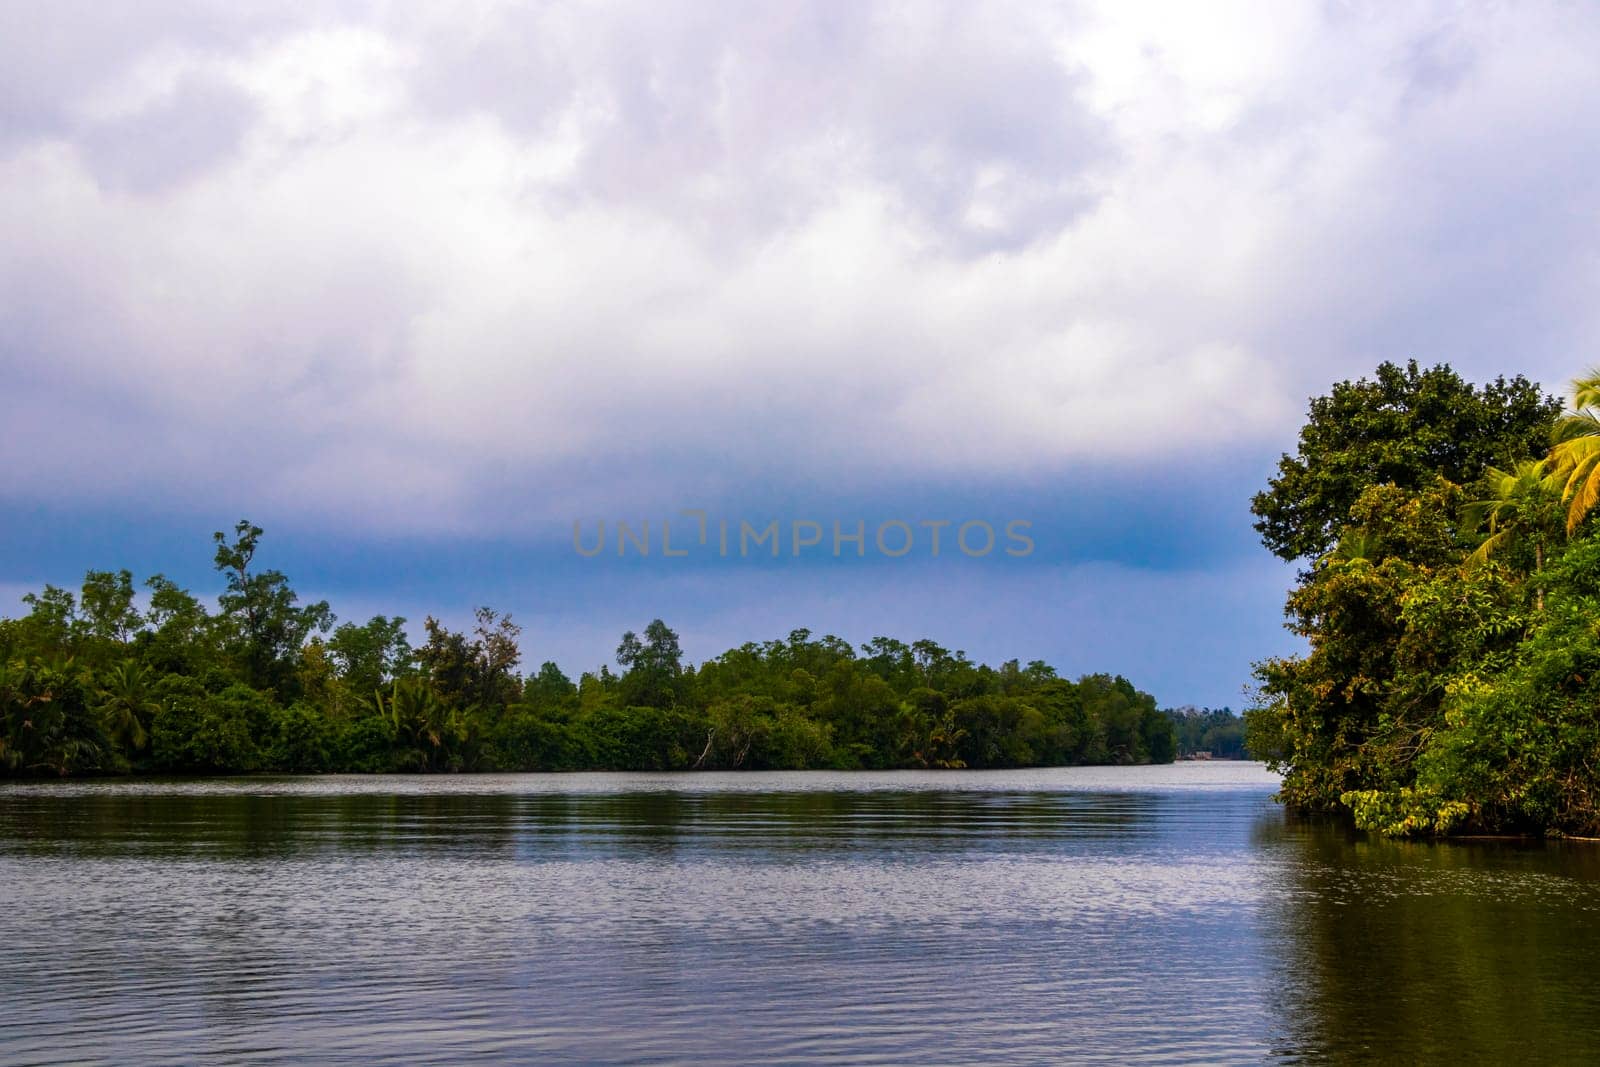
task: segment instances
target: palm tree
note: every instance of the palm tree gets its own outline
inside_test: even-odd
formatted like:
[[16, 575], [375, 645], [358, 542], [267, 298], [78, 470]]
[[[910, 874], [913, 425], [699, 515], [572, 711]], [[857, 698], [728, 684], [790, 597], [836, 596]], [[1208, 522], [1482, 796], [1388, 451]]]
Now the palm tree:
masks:
[[[457, 715], [425, 682], [397, 678], [387, 699], [387, 712], [399, 736], [414, 744], [420, 770], [433, 770], [439, 767], [447, 744], [458, 738], [460, 724]], [[385, 699], [381, 691], [376, 695], [380, 712], [385, 709]]]
[[[1533, 550], [1535, 575], [1544, 567], [1546, 539], [1555, 535], [1556, 507], [1561, 489], [1562, 475], [1543, 460], [1522, 460], [1509, 472], [1490, 467], [1484, 477], [1490, 496], [1467, 505], [1465, 517], [1472, 526], [1487, 525], [1487, 537], [1468, 558], [1469, 564], [1482, 564], [1492, 556], [1530, 542]], [[1535, 601], [1537, 610], [1543, 610], [1543, 590], [1536, 588]]]
[[1381, 543], [1376, 534], [1364, 528], [1356, 527], [1349, 527], [1342, 533], [1336, 546], [1325, 558], [1331, 561], [1348, 562], [1356, 560], [1363, 560], [1376, 563], [1380, 560]]
[[1561, 479], [1563, 499], [1568, 501], [1567, 532], [1572, 532], [1600, 500], [1600, 368], [1596, 368], [1572, 382], [1572, 409], [1556, 423], [1552, 433], [1553, 446], [1547, 461], [1551, 473]]
[[159, 708], [149, 693], [150, 672], [142, 665], [126, 661], [109, 671], [100, 690], [100, 711], [106, 731], [124, 750], [139, 751], [145, 747], [148, 737], [147, 725]]
[[19, 666], [0, 663], [0, 770], [11, 771], [20, 766], [23, 758], [24, 732], [33, 726], [25, 714], [33, 702], [25, 692], [23, 669]]
[[75, 671], [70, 657], [62, 661], [65, 671], [42, 661], [0, 669], [0, 767], [10, 770], [47, 771], [62, 775], [100, 766], [107, 739], [90, 705], [81, 674]]
[[1545, 461], [1525, 460], [1518, 462], [1510, 473], [1490, 466], [1483, 477], [1490, 495], [1467, 505], [1464, 518], [1474, 526], [1487, 524], [1487, 537], [1468, 559], [1474, 562], [1484, 562], [1493, 555], [1521, 542], [1525, 536], [1532, 534], [1535, 557], [1535, 571], [1542, 569], [1547, 531], [1541, 527], [1549, 525], [1549, 512], [1561, 489], [1562, 477], [1559, 471], [1553, 471]]

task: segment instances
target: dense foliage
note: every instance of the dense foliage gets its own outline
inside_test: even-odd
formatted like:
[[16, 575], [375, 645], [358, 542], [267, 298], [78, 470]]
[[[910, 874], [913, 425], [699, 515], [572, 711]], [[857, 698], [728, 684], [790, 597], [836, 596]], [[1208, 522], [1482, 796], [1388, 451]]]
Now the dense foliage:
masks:
[[1242, 718], [1229, 708], [1211, 709], [1187, 707], [1166, 711], [1174, 724], [1179, 757], [1205, 756], [1222, 759], [1243, 759], [1247, 756], [1244, 744], [1244, 724]]
[[573, 683], [553, 662], [520, 676], [519, 629], [509, 616], [480, 608], [471, 633], [453, 632], [430, 617], [421, 647], [413, 648], [400, 617], [339, 624], [325, 603], [302, 605], [283, 574], [254, 566], [262, 530], [242, 521], [230, 537], [216, 534], [215, 566], [226, 581], [215, 612], [161, 575], [148, 580], [147, 608], [140, 606], [130, 572], [89, 572], [78, 595], [52, 585], [26, 598], [29, 615], [0, 622], [0, 773], [38, 775], [127, 772], [426, 771], [627, 769], [986, 768], [1085, 763], [1167, 762], [1177, 754], [1173, 722], [1125, 678], [1094, 674], [1071, 682], [1042, 662], [985, 667], [932, 642], [876, 638], [861, 648], [799, 629], [784, 640], [741, 646], [696, 667], [684, 662], [677, 635], [659, 620], [621, 639], [615, 673], [605, 666]]
[[1423, 372], [1384, 364], [1375, 381], [1343, 382], [1313, 404], [1297, 457], [1284, 456], [1278, 476], [1254, 504], [1265, 544], [1284, 558], [1313, 557], [1287, 602], [1288, 625], [1310, 645], [1307, 654], [1258, 664], [1259, 702], [1246, 716], [1248, 746], [1286, 773], [1281, 798], [1298, 810], [1343, 812], [1364, 828], [1395, 835], [1477, 832], [1600, 833], [1600, 537], [1592, 512], [1600, 491], [1594, 459], [1600, 444], [1596, 381], [1578, 381], [1570, 414], [1521, 378], [1476, 389], [1442, 365]]
[[1380, 365], [1372, 379], [1337, 383], [1328, 396], [1313, 399], [1295, 456], [1283, 455], [1268, 488], [1254, 497], [1255, 526], [1268, 548], [1285, 560], [1318, 557], [1331, 550], [1347, 523], [1350, 509], [1368, 486], [1389, 484], [1405, 490], [1424, 490], [1440, 477], [1459, 486], [1473, 482], [1492, 464], [1508, 466], [1518, 458], [1542, 456], [1560, 405], [1521, 376], [1475, 388], [1443, 364], [1423, 371], [1413, 360], [1404, 368], [1388, 362]]

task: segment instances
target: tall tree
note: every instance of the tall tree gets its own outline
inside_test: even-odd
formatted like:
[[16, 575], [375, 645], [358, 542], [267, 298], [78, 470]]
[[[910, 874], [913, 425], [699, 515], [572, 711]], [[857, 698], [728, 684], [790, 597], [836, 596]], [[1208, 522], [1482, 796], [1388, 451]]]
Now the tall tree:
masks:
[[142, 665], [131, 662], [123, 662], [110, 669], [103, 677], [100, 690], [100, 712], [107, 735], [126, 752], [138, 752], [146, 747], [150, 725], [159, 708], [154, 698], [151, 672]]
[[1337, 383], [1328, 395], [1313, 399], [1295, 456], [1283, 455], [1267, 488], [1252, 499], [1255, 527], [1267, 547], [1285, 561], [1319, 557], [1334, 547], [1356, 500], [1368, 486], [1392, 484], [1402, 489], [1424, 489], [1440, 476], [1460, 486], [1476, 481], [1491, 464], [1509, 468], [1519, 459], [1543, 457], [1560, 405], [1523, 377], [1500, 378], [1476, 388], [1444, 364], [1423, 370], [1412, 360], [1404, 368], [1385, 361], [1371, 378]]
[[416, 651], [417, 661], [428, 675], [440, 696], [453, 705], [497, 712], [520, 695], [520, 684], [514, 670], [521, 657], [517, 642], [521, 628], [509, 617], [486, 607], [475, 610], [475, 628], [472, 636], [451, 631], [431, 616], [424, 621], [428, 640]]
[[[1492, 557], [1532, 556], [1524, 569], [1536, 574], [1543, 570], [1549, 546], [1560, 536], [1559, 475], [1552, 474], [1547, 463], [1537, 460], [1522, 460], [1510, 472], [1490, 467], [1483, 480], [1486, 495], [1467, 505], [1464, 511], [1468, 527], [1486, 526], [1486, 536], [1468, 558], [1469, 563], [1482, 564]], [[1535, 604], [1540, 611], [1543, 607], [1543, 588], [1535, 585]]]
[[117, 572], [92, 570], [87, 573], [82, 586], [79, 600], [83, 625], [89, 636], [102, 642], [120, 644], [128, 642], [136, 630], [141, 627], [143, 620], [134, 603], [134, 591], [131, 571], [124, 569]]
[[617, 663], [625, 669], [620, 683], [625, 703], [640, 706], [663, 708], [673, 706], [679, 698], [679, 685], [682, 674], [682, 656], [678, 634], [657, 618], [646, 627], [642, 641], [632, 630], [625, 633], [617, 650]]
[[1552, 431], [1553, 446], [1549, 458], [1552, 475], [1560, 480], [1564, 499], [1568, 501], [1567, 528], [1570, 534], [1600, 501], [1600, 367], [1572, 382], [1572, 407], [1555, 424]]
[[375, 690], [386, 685], [411, 665], [413, 654], [404, 627], [406, 618], [377, 615], [364, 624], [344, 623], [335, 628], [327, 643], [329, 652], [337, 663], [343, 680], [350, 691], [364, 698]]
[[202, 662], [215, 657], [216, 628], [211, 617], [197, 598], [159, 573], [147, 580], [146, 585], [151, 591], [148, 611], [145, 616], [147, 627], [140, 635], [144, 658], [154, 667], [164, 672], [188, 674], [196, 671]]
[[251, 686], [276, 689], [285, 700], [291, 698], [296, 658], [310, 633], [328, 631], [335, 619], [326, 600], [298, 608], [298, 598], [281, 572], [274, 570], [255, 572], [251, 568], [263, 530], [242, 519], [235, 527], [232, 541], [221, 531], [214, 533], [214, 567], [226, 576], [227, 589], [218, 599], [225, 618], [235, 626], [234, 636]]

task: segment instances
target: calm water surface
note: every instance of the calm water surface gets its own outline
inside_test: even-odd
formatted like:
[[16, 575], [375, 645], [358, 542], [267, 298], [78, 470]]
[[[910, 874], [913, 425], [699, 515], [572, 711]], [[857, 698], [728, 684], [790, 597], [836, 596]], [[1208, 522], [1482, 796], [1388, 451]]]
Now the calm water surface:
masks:
[[591, 1062], [678, 1063], [1600, 1063], [1600, 845], [1389, 844], [1286, 818], [1269, 800], [1277, 781], [1256, 764], [1188, 764], [1169, 767], [996, 772], [286, 778], [16, 785], [0, 788], [0, 1061], [7, 1064]]

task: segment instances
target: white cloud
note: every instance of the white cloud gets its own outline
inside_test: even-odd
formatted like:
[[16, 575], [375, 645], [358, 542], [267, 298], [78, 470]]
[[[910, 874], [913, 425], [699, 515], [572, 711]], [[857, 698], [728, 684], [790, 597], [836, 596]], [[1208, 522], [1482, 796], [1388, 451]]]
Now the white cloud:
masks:
[[1090, 11], [863, 6], [547, 7], [534, 14], [488, 3], [441, 22], [426, 7], [294, 22], [170, 17], [141, 49], [135, 27], [112, 49], [85, 22], [38, 45], [60, 53], [53, 101], [12, 90], [0, 111], [26, 118], [0, 147], [0, 366], [15, 384], [0, 400], [10, 440], [28, 459], [4, 465], [0, 494], [66, 497], [128, 492], [307, 510], [417, 530], [516, 522], [623, 498], [641, 508], [786, 475], [858, 486], [910, 476], [1043, 474], [1089, 463], [1160, 464], [1225, 448], [1281, 448], [1307, 393], [1382, 358], [1415, 355], [1560, 377], [1592, 337], [1597, 215], [1595, 20], [1545, 11], [1250, 4], [1194, 15], [1114, 4]]

